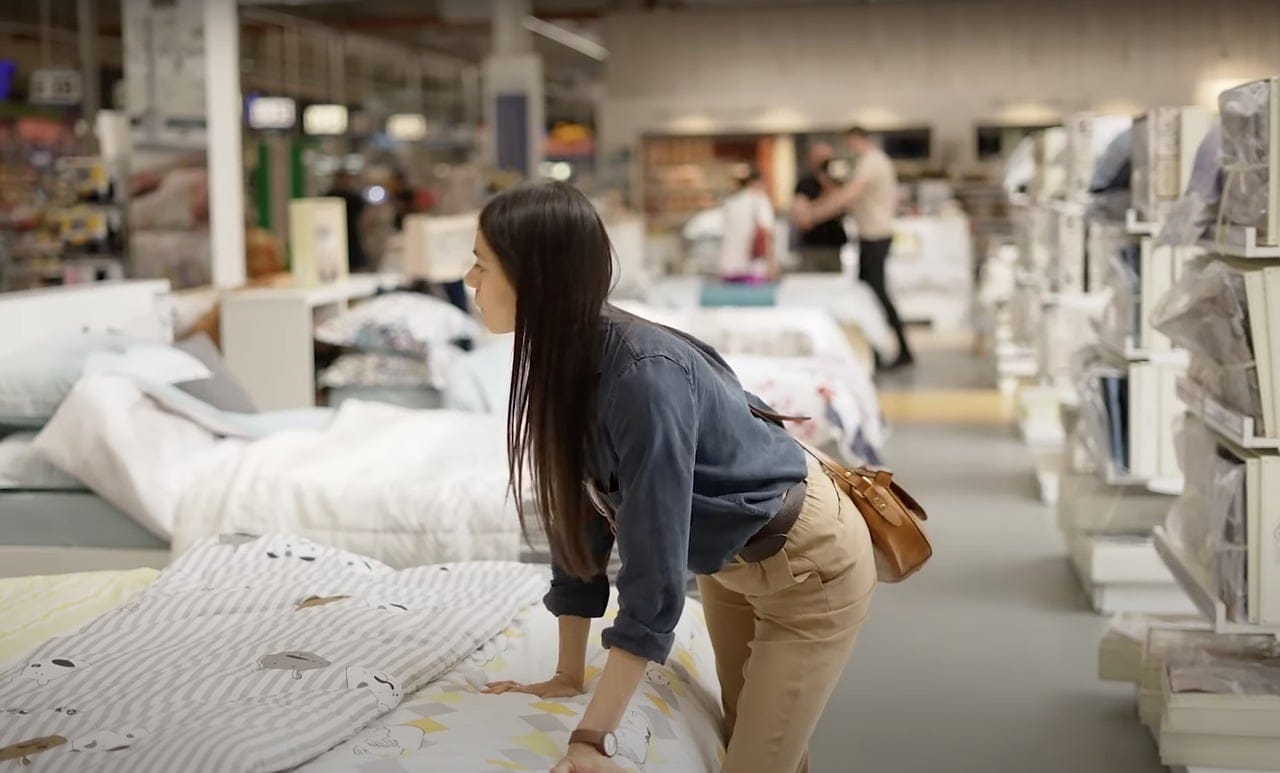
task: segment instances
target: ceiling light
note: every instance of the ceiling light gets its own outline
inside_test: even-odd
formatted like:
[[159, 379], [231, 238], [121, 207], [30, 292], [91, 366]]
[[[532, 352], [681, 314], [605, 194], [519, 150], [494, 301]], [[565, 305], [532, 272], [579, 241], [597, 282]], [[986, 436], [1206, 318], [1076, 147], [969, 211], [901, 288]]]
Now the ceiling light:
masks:
[[408, 142], [419, 141], [425, 138], [427, 134], [427, 123], [425, 117], [420, 114], [407, 113], [391, 115], [387, 120], [386, 133], [394, 139]]
[[334, 104], [315, 104], [307, 107], [303, 114], [303, 126], [306, 133], [312, 135], [341, 135], [347, 131], [348, 123], [348, 110], [344, 105]]
[[527, 16], [524, 21], [525, 29], [558, 43], [598, 61], [604, 61], [608, 55], [608, 50], [601, 44], [585, 36], [558, 25], [537, 18], [533, 16]]
[[247, 123], [251, 129], [260, 130], [285, 130], [292, 129], [296, 123], [296, 101], [287, 97], [258, 97], [250, 100], [248, 107]]

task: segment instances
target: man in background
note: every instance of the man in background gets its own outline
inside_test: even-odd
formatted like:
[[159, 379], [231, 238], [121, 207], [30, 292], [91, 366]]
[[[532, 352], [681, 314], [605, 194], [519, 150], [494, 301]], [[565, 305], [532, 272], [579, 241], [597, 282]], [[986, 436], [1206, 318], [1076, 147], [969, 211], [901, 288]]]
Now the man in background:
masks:
[[850, 148], [857, 158], [857, 166], [851, 181], [837, 192], [825, 197], [809, 209], [809, 217], [814, 221], [850, 210], [857, 225], [859, 245], [859, 278], [871, 288], [881, 303], [887, 319], [899, 342], [899, 355], [895, 361], [887, 365], [888, 370], [914, 364], [914, 358], [907, 341], [904, 326], [887, 289], [886, 267], [893, 236], [893, 222], [897, 201], [897, 176], [891, 160], [862, 127], [856, 125], [847, 132], [847, 140]]
[[349, 270], [354, 273], [372, 271], [375, 267], [368, 258], [363, 246], [362, 230], [364, 217], [366, 210], [366, 203], [363, 193], [355, 176], [346, 170], [341, 170], [335, 175], [332, 187], [324, 196], [344, 199], [346, 211]]
[[847, 241], [841, 213], [820, 222], [811, 222], [810, 216], [813, 205], [825, 195], [834, 192], [841, 186], [829, 173], [828, 168], [834, 154], [832, 147], [826, 143], [817, 143], [809, 148], [806, 158], [806, 174], [797, 182], [791, 213], [791, 218], [799, 233], [800, 270], [804, 271], [837, 272], [841, 271], [840, 250]]

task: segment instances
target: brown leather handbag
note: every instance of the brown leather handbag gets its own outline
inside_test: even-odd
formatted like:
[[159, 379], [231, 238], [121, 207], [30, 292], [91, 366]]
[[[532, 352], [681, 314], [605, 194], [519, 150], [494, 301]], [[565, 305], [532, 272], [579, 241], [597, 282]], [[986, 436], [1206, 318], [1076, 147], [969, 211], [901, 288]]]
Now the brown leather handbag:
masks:
[[[918, 571], [934, 553], [923, 523], [928, 517], [920, 504], [895, 481], [891, 471], [866, 467], [849, 468], [822, 452], [801, 444], [819, 463], [830, 478], [852, 501], [866, 522], [874, 549], [879, 581], [891, 583], [901, 582]], [[785, 421], [804, 421], [808, 417], [788, 417], [751, 406], [752, 414], [780, 425]]]

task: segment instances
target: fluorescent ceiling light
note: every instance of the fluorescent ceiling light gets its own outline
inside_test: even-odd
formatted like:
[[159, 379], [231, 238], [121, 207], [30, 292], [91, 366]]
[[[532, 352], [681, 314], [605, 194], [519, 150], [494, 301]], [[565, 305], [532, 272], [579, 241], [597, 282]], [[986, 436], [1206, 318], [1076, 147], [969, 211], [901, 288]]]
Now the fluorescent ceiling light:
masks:
[[341, 135], [347, 131], [348, 123], [348, 110], [344, 105], [332, 104], [315, 104], [307, 107], [303, 114], [303, 125], [305, 133], [313, 135]]
[[285, 97], [258, 97], [251, 100], [248, 106], [248, 114], [247, 121], [250, 128], [260, 130], [287, 130], [293, 128], [297, 120], [295, 99]]
[[395, 139], [408, 142], [419, 141], [425, 138], [427, 133], [427, 125], [425, 117], [420, 114], [407, 113], [391, 115], [387, 121], [386, 131], [389, 136]]
[[527, 16], [524, 21], [525, 29], [565, 46], [591, 58], [602, 61], [608, 57], [608, 50], [602, 45], [580, 34], [558, 25], [537, 18], [533, 16]]

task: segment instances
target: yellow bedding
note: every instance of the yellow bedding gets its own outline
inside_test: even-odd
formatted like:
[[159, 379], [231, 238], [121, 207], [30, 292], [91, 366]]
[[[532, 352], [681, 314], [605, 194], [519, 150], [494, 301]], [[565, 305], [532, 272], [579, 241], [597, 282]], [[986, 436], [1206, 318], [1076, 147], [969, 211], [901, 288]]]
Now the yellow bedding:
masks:
[[0, 670], [42, 642], [55, 636], [71, 632], [100, 615], [135, 598], [158, 574], [158, 569], [143, 568], [127, 571], [108, 571], [9, 578], [0, 579]]

